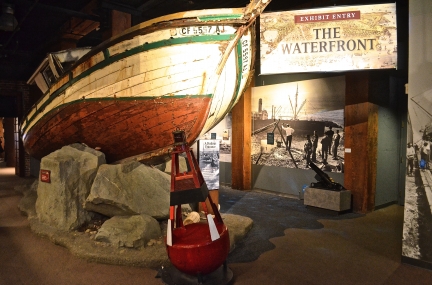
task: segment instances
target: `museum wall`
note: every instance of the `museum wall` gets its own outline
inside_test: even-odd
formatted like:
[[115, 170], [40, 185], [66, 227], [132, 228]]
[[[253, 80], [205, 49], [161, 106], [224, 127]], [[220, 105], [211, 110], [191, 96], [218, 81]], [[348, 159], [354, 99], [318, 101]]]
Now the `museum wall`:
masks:
[[397, 78], [390, 76], [388, 74], [376, 74], [371, 81], [371, 97], [375, 98], [374, 102], [378, 107], [378, 124], [376, 182], [375, 204], [375, 208], [382, 207], [397, 202], [403, 203], [400, 196], [403, 193], [404, 185], [398, 178], [401, 169], [405, 170], [405, 164], [400, 160], [401, 154], [401, 150], [404, 149], [405, 140], [400, 140], [405, 134], [405, 128], [402, 128], [405, 111], [403, 113], [399, 112], [399, 105], [405, 106], [404, 110], [406, 110], [406, 99], [404, 84], [407, 80], [404, 78]]
[[[280, 193], [297, 198], [302, 198], [302, 191], [304, 186], [316, 181], [315, 177], [316, 173], [309, 168], [305, 170], [305, 164], [306, 160], [302, 157], [303, 145], [306, 140], [306, 133], [297, 130], [296, 136], [299, 141], [297, 146], [292, 151], [297, 162], [297, 167], [294, 167], [292, 160], [285, 149], [285, 144], [278, 147], [276, 154], [280, 153], [277, 160], [269, 155], [264, 153], [259, 161], [256, 160], [257, 154], [251, 153], [252, 157], [252, 188], [270, 191]], [[273, 85], [278, 86], [284, 91], [288, 85], [295, 85], [299, 82], [300, 86], [307, 86], [307, 83], [311, 84], [315, 84], [328, 78], [333, 81], [335, 77], [339, 81], [343, 80], [343, 74], [339, 73], [319, 74], [305, 74], [276, 75], [262, 76], [257, 75], [255, 88]], [[231, 156], [229, 148], [229, 152], [221, 153], [220, 166], [220, 184], [231, 185]], [[222, 137], [224, 131], [228, 130], [229, 136], [229, 140], [224, 141], [231, 143], [231, 116], [228, 116], [215, 127], [200, 139], [210, 138], [212, 133], [216, 134], [217, 139], [224, 143]], [[335, 171], [326, 172], [336, 182], [343, 184], [344, 178], [342, 171]], [[280, 105], [284, 105], [288, 104], [288, 97], [280, 99]], [[280, 134], [276, 128], [275, 132], [275, 139], [280, 140]], [[336, 165], [337, 160], [333, 160], [329, 159], [330, 164]], [[339, 151], [340, 160], [343, 161], [343, 152]], [[287, 92], [286, 95], [295, 96], [295, 90], [294, 93]], [[267, 132], [272, 132], [273, 128], [264, 132], [264, 137]], [[317, 164], [321, 167], [321, 158]], [[319, 137], [323, 136], [324, 127]], [[273, 147], [277, 148], [276, 141]], [[253, 115], [256, 110], [251, 110]], [[343, 114], [339, 121], [343, 119]], [[300, 93], [305, 92], [302, 89]], [[343, 90], [345, 87], [343, 82]]]
[[[430, 146], [432, 138], [432, 117], [431, 113], [432, 107], [432, 83], [431, 79], [432, 69], [432, 33], [430, 29], [432, 25], [432, 2], [428, 0], [419, 0], [417, 1], [409, 1], [409, 58], [408, 103], [408, 119], [407, 142], [415, 145], [413, 163], [414, 167], [411, 174], [411, 166], [407, 165], [405, 192], [405, 202], [404, 225], [402, 247], [402, 261], [408, 263], [427, 268], [432, 270], [432, 218], [431, 207], [432, 203], [431, 176], [430, 167], [423, 165], [420, 160], [430, 161]], [[410, 152], [407, 147], [407, 154]]]

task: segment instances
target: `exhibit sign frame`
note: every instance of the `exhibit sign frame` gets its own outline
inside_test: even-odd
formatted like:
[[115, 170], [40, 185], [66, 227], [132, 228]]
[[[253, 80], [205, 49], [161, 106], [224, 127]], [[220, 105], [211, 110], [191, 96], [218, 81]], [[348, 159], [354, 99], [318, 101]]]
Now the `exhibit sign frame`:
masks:
[[396, 3], [350, 6], [338, 6], [326, 8], [263, 13], [260, 17], [260, 75], [273, 74], [308, 72], [319, 72], [374, 69], [391, 69], [397, 67], [397, 37], [396, 14]]
[[219, 172], [220, 168], [219, 157], [220, 159], [220, 140], [198, 140], [198, 155], [199, 165], [201, 172], [209, 190], [214, 190], [219, 189], [219, 184], [220, 176]]

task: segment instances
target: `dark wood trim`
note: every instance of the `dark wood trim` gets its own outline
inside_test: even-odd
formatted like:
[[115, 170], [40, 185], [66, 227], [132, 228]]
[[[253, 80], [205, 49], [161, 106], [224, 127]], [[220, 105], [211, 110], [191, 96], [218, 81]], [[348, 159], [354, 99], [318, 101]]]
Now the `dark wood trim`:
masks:
[[232, 110], [232, 183], [231, 188], [241, 190], [248, 190], [252, 189], [251, 155], [251, 100], [252, 86], [254, 86], [254, 81], [245, 92], [236, 105]]
[[346, 73], [346, 95], [345, 118], [345, 168], [344, 183], [346, 188], [352, 191], [353, 197], [353, 211], [356, 212], [366, 213], [374, 210], [375, 201], [377, 165], [378, 117], [378, 106], [372, 103], [370, 99], [370, 74], [368, 71]]

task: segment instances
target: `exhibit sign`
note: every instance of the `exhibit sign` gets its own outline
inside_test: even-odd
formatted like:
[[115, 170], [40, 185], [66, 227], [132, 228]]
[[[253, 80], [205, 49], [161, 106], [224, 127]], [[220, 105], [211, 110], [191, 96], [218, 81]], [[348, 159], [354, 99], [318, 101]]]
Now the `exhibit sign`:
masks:
[[41, 169], [40, 172], [40, 181], [43, 182], [47, 183], [51, 183], [51, 179], [50, 178], [51, 171], [49, 170], [45, 170]]
[[263, 13], [260, 18], [260, 74], [270, 74], [304, 72], [357, 70], [370, 69], [388, 69], [397, 67], [397, 42], [396, 7], [395, 3], [336, 7], [316, 9]]
[[231, 149], [232, 127], [232, 116], [231, 112], [226, 115], [224, 119], [220, 121], [217, 125], [204, 135], [200, 137], [200, 140], [204, 140], [215, 139], [220, 142], [219, 147], [219, 162], [231, 162]]
[[198, 147], [199, 155], [198, 153], [199, 161], [199, 165], [201, 172], [209, 190], [214, 190], [219, 189], [219, 158], [220, 140], [198, 140]]

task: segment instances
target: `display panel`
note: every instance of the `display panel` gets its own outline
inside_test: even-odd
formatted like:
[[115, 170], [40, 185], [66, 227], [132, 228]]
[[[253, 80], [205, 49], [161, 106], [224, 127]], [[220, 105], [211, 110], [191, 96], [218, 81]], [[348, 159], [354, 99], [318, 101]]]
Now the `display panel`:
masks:
[[220, 148], [220, 140], [213, 139], [211, 140], [199, 140], [198, 144], [199, 146], [199, 166], [201, 170], [204, 179], [206, 183], [209, 190], [219, 189], [219, 160], [220, 156], [219, 152]]
[[328, 71], [336, 71], [374, 69], [388, 69], [397, 67], [397, 39], [396, 16], [396, 3], [370, 5], [335, 7], [318, 9], [263, 13], [260, 18], [260, 74], [267, 74]]
[[[251, 159], [253, 164], [261, 165], [303, 169], [310, 169], [308, 163], [311, 161], [324, 171], [331, 172], [344, 172], [344, 117], [345, 95], [345, 76], [339, 76], [322, 78], [257, 87], [252, 88], [251, 104], [252, 112], [252, 136]], [[268, 140], [269, 134], [273, 134], [274, 143], [270, 145]], [[308, 136], [310, 140], [310, 146], [308, 142]]]

